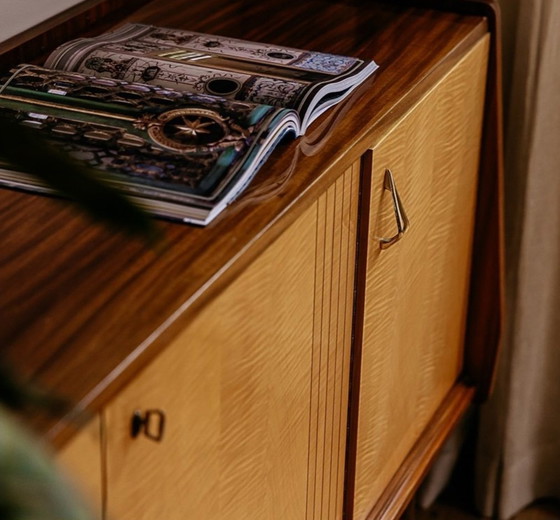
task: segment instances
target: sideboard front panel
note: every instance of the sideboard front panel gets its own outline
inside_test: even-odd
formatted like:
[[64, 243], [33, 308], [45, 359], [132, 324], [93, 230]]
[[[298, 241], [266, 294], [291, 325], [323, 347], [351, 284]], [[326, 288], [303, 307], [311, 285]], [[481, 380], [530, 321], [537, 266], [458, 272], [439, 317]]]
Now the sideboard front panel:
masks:
[[[184, 332], [115, 399], [105, 412], [107, 447], [107, 508], [109, 517], [121, 520], [183, 519], [228, 520], [339, 520], [342, 515], [348, 391], [354, 276], [359, 165], [350, 168], [271, 246], [191, 323]], [[142, 427], [136, 438], [131, 438], [131, 421], [135, 411], [142, 418], [151, 413], [150, 425]], [[148, 438], [157, 436], [163, 416], [165, 420], [161, 441]]]
[[[462, 367], [464, 333], [470, 272], [470, 261], [475, 205], [488, 46], [488, 38], [484, 38], [397, 124], [364, 162], [372, 182], [365, 297], [354, 503], [354, 520], [365, 519], [458, 377]], [[409, 221], [408, 228], [399, 240], [385, 249], [381, 249], [380, 240], [397, 235], [395, 202], [386, 180], [386, 169], [391, 170], [402, 207]]]

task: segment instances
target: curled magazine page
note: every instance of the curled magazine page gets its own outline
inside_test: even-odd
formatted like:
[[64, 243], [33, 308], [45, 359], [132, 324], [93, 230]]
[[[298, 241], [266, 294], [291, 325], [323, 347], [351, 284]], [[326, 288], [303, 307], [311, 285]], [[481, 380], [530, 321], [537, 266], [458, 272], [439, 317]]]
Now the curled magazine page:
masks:
[[136, 24], [128, 24], [113, 32], [93, 38], [81, 39], [63, 45], [53, 52], [45, 64], [50, 67], [81, 72], [98, 76], [130, 81], [138, 81], [195, 93], [204, 93], [237, 100], [290, 108], [297, 111], [302, 122], [302, 131], [324, 111], [346, 97], [378, 68], [374, 61], [365, 61], [357, 58], [279, 46], [187, 31]]

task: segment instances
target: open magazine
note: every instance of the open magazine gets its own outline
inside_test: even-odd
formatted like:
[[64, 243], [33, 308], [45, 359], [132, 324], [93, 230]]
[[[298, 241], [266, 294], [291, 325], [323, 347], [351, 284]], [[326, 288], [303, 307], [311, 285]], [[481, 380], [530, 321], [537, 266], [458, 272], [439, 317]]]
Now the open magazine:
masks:
[[[93, 38], [80, 39], [66, 43], [51, 53], [44, 66], [22, 65], [0, 78], [0, 116], [12, 118], [42, 133], [55, 144], [104, 173], [109, 181], [130, 196], [141, 206], [160, 216], [203, 225], [207, 224], [241, 193], [282, 137], [287, 134], [302, 135], [310, 123], [326, 110], [346, 97], [378, 67], [375, 63], [352, 58], [251, 42], [218, 36], [129, 23], [113, 32]], [[31, 176], [0, 164], [0, 183], [11, 187], [48, 192], [48, 188]]]

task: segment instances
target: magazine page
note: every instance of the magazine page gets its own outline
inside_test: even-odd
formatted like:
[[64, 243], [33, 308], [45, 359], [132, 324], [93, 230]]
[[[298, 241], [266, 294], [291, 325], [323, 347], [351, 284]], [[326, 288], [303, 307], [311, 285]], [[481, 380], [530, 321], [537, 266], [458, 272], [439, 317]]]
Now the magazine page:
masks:
[[116, 79], [147, 83], [195, 93], [204, 93], [244, 101], [293, 108], [303, 117], [308, 105], [316, 106], [321, 102], [314, 97], [326, 95], [322, 90], [327, 85], [341, 85], [328, 89], [328, 95], [338, 91], [343, 96], [375, 70], [376, 64], [355, 58], [277, 46], [207, 34], [135, 24], [129, 24], [112, 33], [67, 43], [53, 52], [46, 62], [46, 66]]
[[[128, 193], [144, 198], [211, 209], [228, 191], [237, 190], [235, 182], [258, 168], [280, 127], [296, 132], [296, 118], [287, 110], [198, 94], [183, 93], [154, 86], [86, 76], [82, 74], [56, 71], [26, 64], [0, 83], [0, 116], [15, 119], [43, 134], [56, 145], [93, 167], [111, 173], [109, 180]], [[1, 175], [3, 183], [25, 188], [30, 180], [6, 168]]]

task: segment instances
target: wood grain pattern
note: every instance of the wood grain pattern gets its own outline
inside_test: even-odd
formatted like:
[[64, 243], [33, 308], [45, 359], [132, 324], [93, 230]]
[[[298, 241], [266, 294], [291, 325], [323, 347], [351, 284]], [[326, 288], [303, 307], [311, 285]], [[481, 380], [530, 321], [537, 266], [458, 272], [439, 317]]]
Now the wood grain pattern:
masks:
[[[365, 519], [462, 370], [463, 345], [470, 273], [470, 255], [475, 208], [477, 178], [488, 45], [488, 38], [484, 38], [395, 128], [374, 150], [364, 320], [356, 455], [354, 520]], [[392, 169], [411, 223], [409, 231], [402, 240], [389, 249], [380, 250], [377, 237], [394, 235], [394, 214], [388, 190], [382, 190], [385, 168]]]
[[473, 259], [471, 291], [466, 344], [465, 368], [468, 378], [477, 388], [477, 401], [482, 402], [489, 396], [493, 386], [506, 311], [505, 306], [505, 278], [504, 200], [503, 127], [501, 24], [500, 6], [498, 0], [415, 0], [415, 4], [419, 6], [472, 15], [482, 15], [486, 17], [490, 34], [489, 69], [484, 114], [484, 127], [480, 168], [480, 177], [474, 241], [474, 248], [477, 252]]
[[474, 248], [478, 253], [473, 259], [473, 278], [468, 319], [465, 365], [470, 379], [477, 387], [477, 400], [482, 403], [491, 393], [495, 379], [498, 358], [501, 345], [506, 313], [505, 294], [505, 267], [504, 178], [502, 80], [501, 20], [499, 4], [494, 0], [477, 0], [489, 22], [489, 27], [492, 36], [489, 60], [489, 73], [484, 113], [484, 126], [478, 195], [478, 204], [474, 240]]
[[359, 181], [359, 163], [345, 172], [317, 202], [317, 256], [316, 260], [313, 365], [310, 431], [310, 473], [308, 481], [308, 493], [307, 520], [338, 520], [342, 518], [345, 462], [347, 411], [350, 355], [353, 309], [354, 280], [356, 245], [357, 209]]
[[402, 515], [441, 447], [468, 408], [472, 403], [474, 395], [474, 388], [459, 383], [452, 388], [436, 411], [429, 424], [412, 448], [392, 478], [373, 508], [368, 515], [367, 520], [392, 520], [398, 518]]
[[[162, 517], [245, 520], [249, 518], [328, 520], [340, 519], [342, 511], [346, 412], [350, 348], [358, 169], [357, 165], [342, 176], [332, 187], [185, 329], [183, 333], [106, 408], [108, 516], [125, 520]], [[164, 440], [159, 444], [143, 437], [129, 439], [129, 421], [134, 410], [162, 409], [167, 423]]]
[[[251, 190], [210, 226], [203, 229], [161, 222], [168, 246], [162, 254], [147, 250], [143, 245], [96, 227], [59, 201], [0, 189], [0, 229], [4, 246], [0, 254], [0, 311], [3, 321], [0, 330], [0, 350], [21, 372], [86, 408], [97, 411], [178, 335], [217, 294], [303, 213], [338, 176], [387, 133], [388, 129], [422, 97], [486, 30], [486, 22], [481, 16], [466, 16], [382, 2], [268, 1], [245, 0], [180, 3], [176, 0], [164, 3], [151, 2], [141, 9], [127, 13], [126, 20], [180, 27], [376, 59], [382, 68], [350, 100], [324, 115], [302, 139], [278, 147], [252, 185]], [[31, 416], [29, 422], [55, 444], [62, 445], [74, 431], [70, 423]], [[315, 20], [302, 30], [293, 20]]]
[[484, 130], [483, 134], [477, 212], [474, 240], [474, 248], [477, 252], [473, 259], [471, 291], [466, 344], [465, 369], [469, 379], [477, 388], [477, 401], [482, 402], [489, 396], [493, 386], [506, 311], [505, 306], [505, 263], [504, 212], [503, 115], [501, 12], [499, 2], [495, 0], [415, 0], [415, 5], [466, 14], [478, 14], [486, 17], [491, 38], [489, 56], [489, 69], [484, 114]]
[[101, 427], [100, 417], [96, 416], [61, 450], [55, 456], [62, 469], [76, 486], [86, 502], [90, 504], [93, 517], [97, 520], [102, 520], [103, 508], [103, 473]]
[[[316, 211], [313, 207], [201, 314], [107, 409], [108, 449], [108, 511], [110, 516], [124, 520], [162, 517], [169, 518], [239, 519], [252, 518], [302, 518], [306, 508], [306, 495], [310, 380], [314, 290]], [[166, 438], [159, 444], [141, 437], [135, 440], [129, 438], [129, 421], [134, 410], [162, 409], [167, 417]]]

